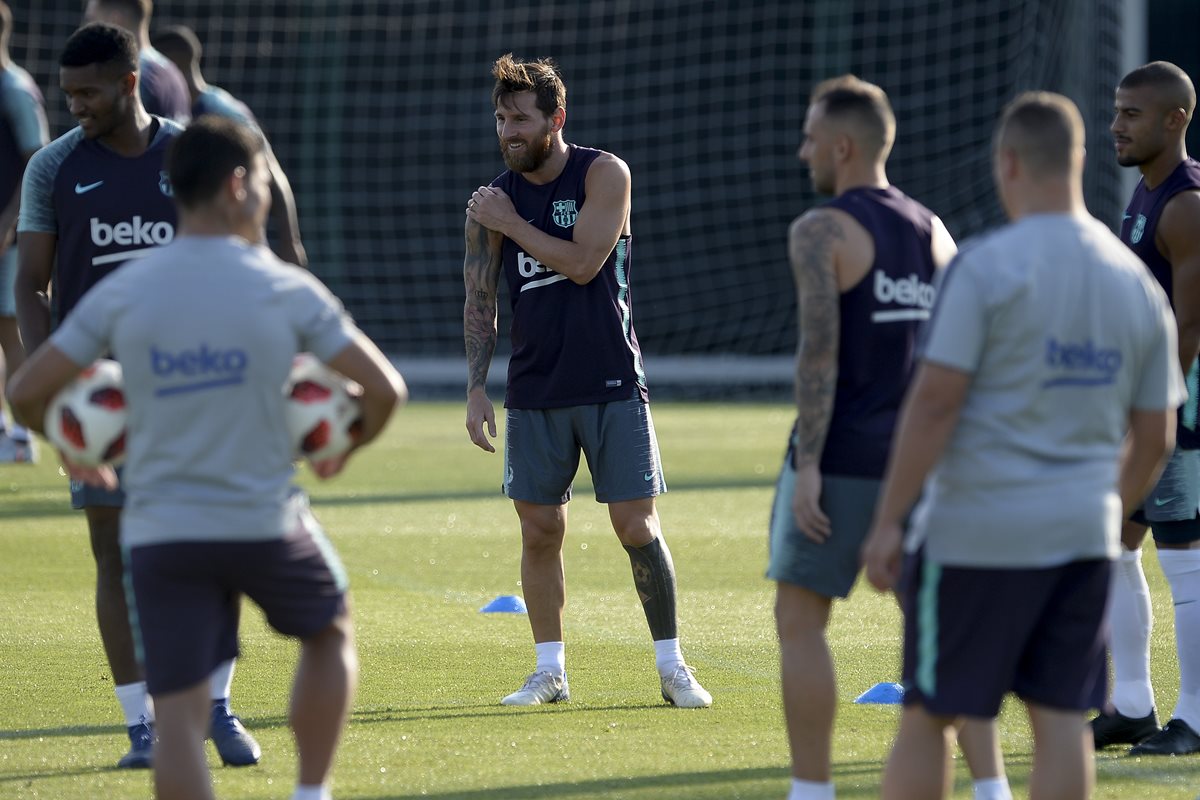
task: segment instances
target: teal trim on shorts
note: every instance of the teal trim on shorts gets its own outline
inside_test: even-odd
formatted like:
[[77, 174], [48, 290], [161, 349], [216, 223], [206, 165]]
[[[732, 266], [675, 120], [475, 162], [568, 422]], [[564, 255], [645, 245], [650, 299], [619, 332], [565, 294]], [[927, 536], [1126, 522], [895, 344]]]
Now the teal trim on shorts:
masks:
[[1187, 375], [1186, 382], [1188, 397], [1183, 407], [1182, 414], [1182, 424], [1193, 432], [1196, 428], [1198, 412], [1198, 404], [1200, 404], [1200, 361], [1193, 361]]
[[303, 502], [303, 507], [300, 511], [301, 518], [304, 529], [311, 536], [327, 565], [339, 591], [345, 593], [348, 589], [348, 576], [336, 550], [308, 505], [307, 496], [299, 500], [293, 499], [292, 502]]
[[131, 570], [130, 548], [124, 544], [120, 546], [123, 566], [122, 582], [127, 605], [127, 613], [137, 664], [145, 665], [145, 653], [135, 595]]
[[922, 566], [921, 584], [918, 595], [917, 610], [919, 623], [918, 660], [916, 675], [917, 688], [927, 697], [936, 697], [936, 672], [938, 653], [938, 596], [942, 570], [941, 565], [926, 560]]

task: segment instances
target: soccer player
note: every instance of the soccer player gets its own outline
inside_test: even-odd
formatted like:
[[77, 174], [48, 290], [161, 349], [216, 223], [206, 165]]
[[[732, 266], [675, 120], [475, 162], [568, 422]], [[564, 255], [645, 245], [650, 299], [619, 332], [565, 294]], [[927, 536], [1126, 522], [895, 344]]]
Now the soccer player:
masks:
[[868, 578], [879, 589], [893, 588], [900, 572], [904, 520], [924, 488], [924, 498], [913, 516], [904, 568], [904, 711], [882, 785], [886, 800], [941, 798], [948, 789], [947, 739], [956, 718], [994, 718], [1007, 692], [1015, 691], [1027, 708], [1034, 738], [1030, 798], [1086, 798], [1094, 781], [1092, 737], [1084, 712], [1103, 703], [1106, 682], [1104, 621], [1112, 560], [1118, 553], [1121, 510], [1135, 508], [1156, 476], [1174, 434], [1176, 407], [1187, 397], [1177, 361], [1175, 330], [1165, 295], [1137, 259], [1099, 222], [1088, 215], [1083, 200], [1084, 127], [1074, 103], [1059, 95], [1041, 92], [1021, 95], [1005, 110], [995, 137], [994, 162], [999, 195], [1011, 223], [977, 242], [949, 266], [912, 386], [906, 398], [864, 556]]
[[[19, 334], [13, 290], [17, 268], [17, 249], [15, 245], [15, 230], [20, 198], [21, 179], [28, 159], [48, 141], [48, 130], [41, 93], [29, 74], [12, 62], [9, 53], [9, 41], [13, 22], [10, 8], [0, 1], [0, 355], [0, 388], [5, 364], [9, 372], [15, 371], [23, 361], [24, 351]], [[26, 429], [15, 422], [6, 423], [0, 401], [0, 463], [33, 462], [36, 457], [35, 446]]]
[[[859, 571], [859, 550], [866, 535], [900, 402], [911, 374], [917, 329], [933, 305], [935, 275], [956, 253], [955, 243], [936, 215], [888, 183], [885, 167], [895, 136], [895, 120], [886, 94], [878, 87], [849, 75], [819, 83], [811, 98], [800, 157], [810, 168], [814, 189], [835, 199], [798, 217], [789, 231], [789, 251], [797, 289], [800, 322], [796, 385], [798, 417], [778, 483], [771, 523], [769, 578], [777, 582], [776, 612], [785, 710], [792, 760], [791, 800], [833, 798], [830, 751], [837, 695], [831, 654], [825, 636], [833, 599], [847, 597]], [[977, 797], [1007, 797], [1007, 783], [992, 745], [992, 765], [973, 752]], [[988, 747], [990, 728], [984, 725], [975, 740]], [[999, 795], [981, 794], [981, 789], [1004, 791]]]
[[[187, 84], [192, 105], [190, 112], [193, 119], [205, 114], [215, 114], [232, 118], [250, 127], [261, 134], [261, 129], [248, 106], [220, 87], [207, 83], [200, 69], [202, 47], [195, 33], [185, 25], [174, 25], [158, 32], [152, 37], [152, 44], [180, 70]], [[300, 237], [295, 200], [289, 181], [268, 143], [264, 152], [270, 170], [272, 199], [272, 213], [278, 232], [277, 254], [286, 261], [302, 266], [307, 266], [307, 259]]]
[[[1125, 212], [1120, 237], [1142, 260], [1170, 297], [1178, 326], [1179, 359], [1191, 391], [1190, 401], [1180, 410], [1174, 454], [1146, 503], [1126, 521], [1122, 534], [1124, 548], [1115, 566], [1112, 605], [1113, 710], [1099, 715], [1092, 722], [1096, 747], [1122, 743], [1133, 744], [1132, 755], [1164, 755], [1200, 752], [1200, 598], [1200, 435], [1196, 428], [1198, 379], [1196, 359], [1200, 346], [1200, 163], [1186, 155], [1185, 134], [1197, 103], [1193, 83], [1181, 69], [1167, 62], [1152, 62], [1127, 74], [1116, 89], [1115, 116], [1111, 125], [1119, 165], [1139, 167], [1142, 177]], [[1180, 683], [1178, 701], [1169, 721], [1159, 730], [1150, 677], [1150, 638], [1152, 618], [1149, 590], [1141, 562], [1141, 547], [1150, 526], [1159, 561], [1173, 598]]]
[[[353, 325], [334, 296], [309, 273], [287, 266], [256, 242], [269, 206], [269, 172], [258, 134], [231, 120], [206, 116], [192, 125], [169, 145], [167, 169], [179, 208], [180, 235], [174, 242], [109, 276], [85, 296], [73, 313], [13, 379], [12, 402], [35, 428], [52, 396], [94, 359], [111, 350], [121, 356], [129, 411], [128, 454], [124, 479], [130, 498], [122, 531], [147, 679], [155, 703], [159, 736], [154, 767], [158, 798], [213, 798], [202, 744], [209, 723], [209, 672], [237, 652], [238, 595], [245, 593], [261, 607], [273, 628], [302, 642], [289, 715], [299, 751], [299, 783], [293, 800], [328, 800], [327, 780], [356, 681], [357, 665], [343, 569], [299, 489], [288, 486], [294, 470], [282, 390], [297, 351], [308, 351], [361, 385], [362, 431], [356, 447], [375, 439], [406, 392], [403, 381], [371, 341]], [[319, 477], [336, 475], [347, 455], [313, 465]]]
[[713, 700], [684, 661], [677, 633], [675, 574], [653, 499], [665, 490], [639, 345], [633, 326], [631, 290], [630, 177], [627, 165], [613, 154], [564, 142], [566, 89], [556, 66], [549, 58], [526, 63], [506, 54], [493, 64], [496, 132], [507, 171], [473, 193], [466, 208], [464, 277], [466, 292], [464, 327], [469, 370], [466, 427], [474, 445], [494, 453], [495, 413], [485, 387], [497, 335], [497, 286], [502, 271], [509, 285], [513, 315], [506, 399], [507, 412], [503, 491], [514, 502], [522, 533], [522, 582], [538, 662], [521, 689], [501, 699], [505, 705], [531, 705], [569, 700], [562, 620], [565, 598], [562, 552], [569, 500], [581, 449], [589, 462], [598, 502], [607, 504], [612, 526], [631, 559], [634, 582], [652, 634], [663, 699], [680, 707], [708, 707]]
[[153, 0], [86, 0], [84, 23], [103, 22], [119, 26], [134, 34], [139, 49], [139, 90], [144, 107], [152, 114], [184, 124], [189, 120], [191, 103], [185, 79], [178, 68], [151, 46], [149, 32], [153, 8]]
[[[18, 275], [14, 291], [21, 334], [30, 353], [49, 337], [52, 322], [61, 323], [90, 288], [128, 261], [143, 257], [173, 238], [176, 215], [163, 162], [166, 145], [181, 130], [175, 123], [147, 114], [138, 96], [137, 44], [127, 29], [95, 22], [80, 29], [68, 40], [60, 60], [60, 84], [78, 126], [39, 151], [30, 161], [24, 177], [19, 220]], [[125, 767], [150, 767], [153, 746], [152, 715], [135, 655], [124, 591], [119, 529], [124, 494], [74, 482], [71, 487], [72, 506], [84, 509], [97, 568], [96, 608], [101, 637], [131, 738], [131, 750], [118, 764]], [[213, 739], [224, 762], [235, 766], [257, 763], [259, 746], [229, 710], [228, 699], [233, 670], [232, 660], [213, 674]]]

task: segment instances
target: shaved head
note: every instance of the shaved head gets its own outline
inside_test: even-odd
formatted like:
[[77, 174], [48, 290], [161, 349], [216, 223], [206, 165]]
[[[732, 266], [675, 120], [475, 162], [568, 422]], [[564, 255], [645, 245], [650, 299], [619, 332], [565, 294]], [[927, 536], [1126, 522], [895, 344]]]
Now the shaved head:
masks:
[[1182, 109], [1189, 123], [1196, 108], [1196, 91], [1190, 78], [1181, 68], [1169, 62], [1155, 61], [1140, 67], [1127, 74], [1118, 85], [1118, 89], [1151, 89], [1154, 97], [1158, 100], [1162, 110]]
[[896, 126], [894, 114], [886, 94], [880, 87], [860, 79], [853, 75], [844, 75], [821, 82], [814, 90], [810, 102], [810, 107], [820, 106], [824, 119], [846, 132], [858, 145], [867, 157], [876, 160], [886, 160], [894, 143]]
[[1006, 108], [996, 131], [995, 144], [997, 151], [1010, 150], [1036, 177], [1063, 177], [1082, 167], [1084, 151], [1084, 126], [1081, 115], [1074, 103], [1064, 96], [1049, 92], [1026, 92], [1017, 97]]

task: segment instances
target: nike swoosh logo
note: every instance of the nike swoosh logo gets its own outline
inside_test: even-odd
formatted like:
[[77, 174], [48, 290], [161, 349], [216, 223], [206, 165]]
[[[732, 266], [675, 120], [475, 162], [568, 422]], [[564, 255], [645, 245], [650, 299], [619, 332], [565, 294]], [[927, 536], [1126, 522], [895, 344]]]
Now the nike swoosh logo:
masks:
[[1178, 498], [1176, 496], [1172, 496], [1164, 499], [1155, 498], [1154, 503], [1156, 507], [1161, 507], [1166, 505], [1172, 502]]
[[102, 180], [91, 184], [83, 185], [76, 183], [74, 190], [77, 195], [80, 195], [88, 192], [101, 186], [105, 182]]
[[653, 480], [654, 476], [654, 472], [649, 472], [644, 474], [644, 481], [649, 481]]

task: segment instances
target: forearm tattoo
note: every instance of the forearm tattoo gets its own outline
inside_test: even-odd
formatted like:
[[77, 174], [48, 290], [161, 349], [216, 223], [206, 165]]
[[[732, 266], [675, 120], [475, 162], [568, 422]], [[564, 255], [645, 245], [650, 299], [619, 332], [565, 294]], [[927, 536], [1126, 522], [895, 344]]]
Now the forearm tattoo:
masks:
[[500, 241], [494, 241], [488, 229], [469, 219], [465, 229], [465, 253], [463, 270], [466, 295], [464, 307], [464, 329], [465, 349], [468, 365], [468, 391], [485, 385], [497, 339], [497, 293], [501, 261]]
[[798, 409], [798, 446], [796, 456], [797, 465], [818, 462], [822, 453], [832, 412], [837, 381], [840, 313], [839, 309], [840, 295], [833, 263], [833, 243], [845, 237], [837, 220], [825, 214], [814, 214], [795, 227], [790, 237], [789, 252], [798, 294], [798, 342], [795, 390]]

